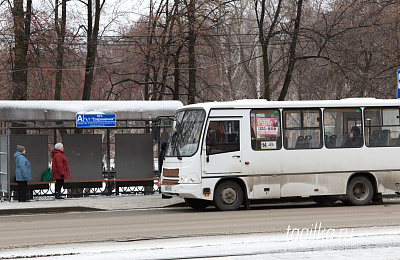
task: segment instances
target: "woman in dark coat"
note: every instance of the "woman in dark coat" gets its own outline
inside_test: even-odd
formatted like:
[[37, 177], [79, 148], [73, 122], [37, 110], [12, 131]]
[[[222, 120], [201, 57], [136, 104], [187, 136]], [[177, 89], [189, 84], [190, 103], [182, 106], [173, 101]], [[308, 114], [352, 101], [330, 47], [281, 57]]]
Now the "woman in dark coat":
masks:
[[56, 180], [55, 191], [55, 198], [58, 199], [64, 199], [61, 195], [61, 188], [63, 187], [65, 179], [69, 179], [71, 177], [70, 174], [69, 166], [66, 158], [64, 154], [64, 148], [62, 143], [57, 143], [51, 153], [52, 157], [52, 164], [51, 177]]
[[16, 173], [15, 171], [16, 180], [18, 183], [18, 201], [21, 202], [25, 202], [26, 200], [26, 193], [27, 181], [33, 180], [32, 179], [30, 162], [26, 159], [25, 155], [26, 151], [24, 146], [18, 145], [17, 146], [17, 151], [14, 155], [16, 166]]
[[356, 127], [358, 126], [353, 126], [351, 129], [351, 130], [346, 143], [346, 147], [361, 147], [362, 145], [362, 140], [360, 128]]

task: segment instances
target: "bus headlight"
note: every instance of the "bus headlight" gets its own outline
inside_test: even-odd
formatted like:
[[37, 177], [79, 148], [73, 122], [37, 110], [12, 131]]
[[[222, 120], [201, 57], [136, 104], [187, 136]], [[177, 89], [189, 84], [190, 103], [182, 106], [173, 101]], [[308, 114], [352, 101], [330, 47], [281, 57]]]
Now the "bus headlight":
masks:
[[180, 183], [199, 183], [200, 181], [198, 177], [196, 176], [198, 175], [192, 174], [188, 174], [186, 175], [181, 177], [180, 179]]

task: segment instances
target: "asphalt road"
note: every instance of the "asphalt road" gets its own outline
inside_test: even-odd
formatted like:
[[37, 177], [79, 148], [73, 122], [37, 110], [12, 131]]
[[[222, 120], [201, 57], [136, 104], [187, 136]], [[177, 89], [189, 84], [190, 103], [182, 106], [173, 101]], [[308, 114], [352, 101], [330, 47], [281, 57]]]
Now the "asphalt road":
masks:
[[357, 207], [339, 204], [332, 207], [319, 207], [314, 204], [286, 204], [254, 207], [250, 210], [243, 209], [232, 212], [221, 212], [211, 208], [202, 212], [197, 212], [189, 208], [172, 208], [141, 210], [107, 211], [89, 212], [78, 212], [41, 214], [21, 215], [6, 215], [0, 216], [0, 248], [10, 248], [34, 245], [44, 245], [72, 243], [112, 241], [149, 239], [153, 238], [181, 236], [199, 236], [220, 234], [269, 232], [286, 233], [290, 224], [290, 228], [313, 228], [316, 223], [324, 228], [341, 228], [379, 226], [400, 226], [400, 201], [386, 202], [382, 205], [372, 205]]

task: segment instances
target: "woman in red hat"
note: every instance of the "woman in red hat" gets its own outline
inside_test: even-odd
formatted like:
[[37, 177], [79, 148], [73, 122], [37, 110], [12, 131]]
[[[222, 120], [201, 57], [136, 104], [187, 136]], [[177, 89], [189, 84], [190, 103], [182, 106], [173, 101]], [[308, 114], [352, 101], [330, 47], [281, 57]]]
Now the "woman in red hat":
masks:
[[56, 180], [55, 191], [55, 198], [58, 199], [64, 199], [61, 195], [61, 188], [63, 187], [65, 178], [66, 179], [68, 179], [72, 176], [70, 176], [69, 166], [66, 158], [64, 154], [64, 147], [62, 143], [57, 143], [51, 153], [52, 157], [52, 164], [51, 177]]

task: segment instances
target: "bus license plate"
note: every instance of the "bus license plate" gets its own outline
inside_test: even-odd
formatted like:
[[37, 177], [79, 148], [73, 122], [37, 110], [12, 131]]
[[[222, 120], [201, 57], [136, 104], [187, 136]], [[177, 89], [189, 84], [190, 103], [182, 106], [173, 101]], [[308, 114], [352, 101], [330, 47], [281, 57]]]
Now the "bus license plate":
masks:
[[165, 191], [172, 191], [172, 190], [171, 186], [165, 186]]

